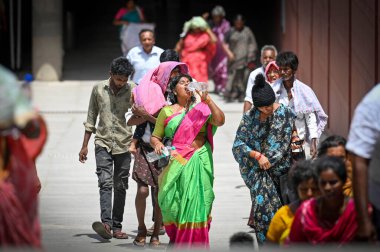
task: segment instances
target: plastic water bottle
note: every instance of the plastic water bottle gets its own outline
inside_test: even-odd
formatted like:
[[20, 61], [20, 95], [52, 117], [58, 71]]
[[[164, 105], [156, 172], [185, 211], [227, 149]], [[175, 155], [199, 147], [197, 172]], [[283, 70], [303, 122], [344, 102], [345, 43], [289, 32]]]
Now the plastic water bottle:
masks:
[[158, 154], [154, 151], [146, 154], [147, 161], [149, 162], [153, 162], [162, 158], [166, 157], [170, 155], [172, 150], [175, 150], [175, 147], [173, 146], [166, 146], [163, 148], [162, 155]]
[[187, 87], [188, 90], [194, 92], [196, 90], [203, 92], [208, 90], [208, 84], [204, 82], [191, 82]]

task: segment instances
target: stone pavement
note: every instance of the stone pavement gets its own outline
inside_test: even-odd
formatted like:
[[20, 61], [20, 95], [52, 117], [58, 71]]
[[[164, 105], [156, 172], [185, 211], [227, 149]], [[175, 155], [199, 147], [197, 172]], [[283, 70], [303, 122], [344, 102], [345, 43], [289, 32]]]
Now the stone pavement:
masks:
[[[126, 202], [123, 226], [123, 230], [129, 234], [130, 238], [126, 240], [120, 240], [112, 239], [108, 241], [101, 239], [91, 228], [92, 222], [100, 220], [99, 200], [95, 164], [93, 136], [89, 145], [89, 153], [87, 162], [83, 164], [78, 161], [78, 155], [82, 143], [84, 128], [82, 123], [86, 118], [86, 113], [91, 89], [96, 81], [66, 81], [62, 82], [33, 82], [33, 97], [35, 105], [41, 112], [47, 122], [49, 132], [48, 141], [41, 155], [37, 161], [38, 173], [42, 183], [42, 189], [40, 193], [40, 217], [42, 229], [42, 241], [45, 252], [70, 251], [132, 251], [139, 250], [132, 243], [137, 231], [137, 221], [134, 203], [136, 191], [136, 184], [134, 180], [130, 179]], [[235, 134], [242, 115], [242, 103], [224, 103], [220, 97], [212, 95], [213, 100], [222, 108], [226, 116], [226, 124], [219, 128], [215, 136], [214, 164], [215, 174], [214, 190], [216, 195], [212, 212], [213, 219], [210, 231], [210, 245], [212, 251], [229, 251], [229, 237], [236, 232], [243, 231], [253, 234], [251, 229], [246, 225], [250, 209], [250, 195], [240, 176], [237, 164], [232, 155], [231, 149]], [[345, 252], [356, 251], [378, 251], [378, 246], [354, 246], [344, 247]], [[152, 224], [151, 220], [152, 214], [151, 198], [147, 199], [146, 223], [148, 227]], [[315, 252], [320, 251], [320, 247], [300, 246], [291, 250]], [[266, 245], [259, 251], [279, 251], [284, 249], [276, 246]], [[160, 237], [163, 244], [161, 251], [165, 250], [169, 238], [165, 235]], [[322, 246], [325, 252], [337, 250], [335, 246]], [[147, 246], [145, 250], [151, 251]]]
[[[41, 156], [37, 159], [37, 168], [42, 184], [42, 189], [40, 195], [40, 216], [42, 228], [43, 245], [46, 251], [84, 251], [88, 250], [111, 251], [130, 251], [138, 249], [131, 244], [137, 232], [137, 222], [134, 201], [137, 186], [134, 180], [130, 179], [126, 202], [123, 226], [123, 230], [129, 234], [130, 238], [126, 240], [120, 240], [112, 239], [108, 241], [103, 240], [95, 234], [91, 227], [92, 222], [100, 219], [99, 200], [95, 164], [93, 136], [90, 141], [88, 160], [84, 165], [78, 161], [78, 154], [81, 147], [84, 131], [83, 122], [86, 118], [86, 113], [90, 94], [94, 81], [65, 81], [61, 82], [33, 82], [33, 97], [35, 105], [41, 112], [47, 122], [49, 132], [48, 141]], [[240, 231], [250, 232], [251, 230], [246, 224], [250, 209], [250, 195], [240, 176], [238, 166], [232, 155], [231, 149], [237, 127], [242, 115], [242, 103], [224, 103], [220, 97], [212, 95], [213, 100], [224, 110], [226, 117], [226, 122], [224, 126], [219, 128], [215, 136], [214, 164], [215, 174], [215, 181], [214, 188], [216, 197], [213, 206], [212, 215], [213, 219], [210, 232], [211, 250], [227, 250], [230, 236], [234, 233]], [[150, 197], [147, 201], [146, 223], [148, 227], [152, 224], [151, 219], [152, 210]], [[168, 244], [168, 237], [165, 235], [160, 237], [163, 244]]]

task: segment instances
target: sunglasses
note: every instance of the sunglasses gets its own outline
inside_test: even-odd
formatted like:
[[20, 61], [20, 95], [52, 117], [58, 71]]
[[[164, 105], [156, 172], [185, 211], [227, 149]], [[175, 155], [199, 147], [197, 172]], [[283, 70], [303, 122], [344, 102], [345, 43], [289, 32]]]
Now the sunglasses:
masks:
[[292, 142], [293, 144], [298, 145], [302, 145], [304, 141], [305, 140], [300, 140], [298, 141]]

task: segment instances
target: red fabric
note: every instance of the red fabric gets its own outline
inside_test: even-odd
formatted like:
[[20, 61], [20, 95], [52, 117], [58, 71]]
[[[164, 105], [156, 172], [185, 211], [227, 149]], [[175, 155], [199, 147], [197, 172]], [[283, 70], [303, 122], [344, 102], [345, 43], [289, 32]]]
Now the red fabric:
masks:
[[118, 20], [122, 18], [129, 10], [127, 8], [123, 7], [119, 9], [114, 18], [114, 19]]
[[171, 240], [175, 245], [175, 249], [190, 249], [194, 250], [199, 249], [209, 249], [209, 231], [211, 222], [211, 218], [205, 227], [182, 228], [180, 229], [174, 224], [166, 225], [165, 228], [167, 234]]
[[19, 138], [17, 139], [10, 136], [6, 137], [7, 145], [10, 155], [10, 159], [7, 168], [9, 175], [4, 181], [0, 181], [0, 245], [6, 247], [28, 247], [41, 248], [40, 233], [40, 227], [38, 217], [38, 208], [36, 183], [37, 177], [35, 171], [34, 161], [29, 158]]
[[20, 137], [28, 156], [35, 162], [37, 157], [39, 156], [42, 151], [44, 145], [45, 145], [47, 138], [47, 128], [46, 124], [44, 120], [40, 115], [37, 119], [38, 122], [40, 127], [40, 133], [38, 137], [36, 138], [27, 138], [26, 136], [22, 135]]
[[181, 61], [189, 66], [189, 70], [190, 74], [196, 81], [203, 82], [208, 82], [208, 65], [215, 54], [216, 50], [216, 44], [211, 42], [211, 40], [207, 32], [201, 32], [197, 33], [188, 33], [184, 39], [183, 44], [183, 48], [181, 54]]
[[349, 242], [354, 239], [358, 227], [356, 219], [356, 213], [353, 199], [350, 199], [344, 211], [331, 229], [327, 229], [320, 226], [320, 221], [318, 218], [316, 210], [316, 199], [311, 199], [304, 202], [299, 208], [296, 213], [288, 239], [287, 244], [296, 243], [309, 243], [316, 244], [335, 243], [344, 244]]
[[[47, 126], [44, 120], [41, 116], [37, 116], [37, 121], [39, 125], [40, 131], [39, 136], [36, 138], [29, 138], [24, 135], [20, 135], [20, 141], [23, 145], [27, 155], [35, 164], [37, 158], [40, 154], [42, 151], [44, 145], [45, 145], [47, 138]], [[37, 188], [37, 192], [39, 192], [41, 188], [41, 183], [38, 177], [37, 173], [37, 169], [35, 167], [34, 172], [36, 177], [35, 186]]]
[[[130, 10], [125, 7], [123, 7], [119, 9], [114, 18], [114, 19], [119, 20], [126, 14], [132, 10]], [[136, 7], [137, 12], [138, 11], [140, 18], [142, 21], [145, 20], [143, 9], [139, 7]]]

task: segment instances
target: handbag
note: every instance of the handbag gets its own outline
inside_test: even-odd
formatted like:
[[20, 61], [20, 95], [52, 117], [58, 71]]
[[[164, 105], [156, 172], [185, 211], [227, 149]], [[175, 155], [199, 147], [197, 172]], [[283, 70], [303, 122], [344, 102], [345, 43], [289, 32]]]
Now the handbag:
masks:
[[[291, 153], [292, 159], [295, 163], [295, 161], [305, 160], [306, 158], [305, 151], [302, 145], [302, 142], [299, 149], [296, 149], [299, 151], [293, 151], [292, 149]], [[297, 133], [297, 130], [294, 121], [293, 123], [293, 131], [296, 131]], [[298, 133], [297, 134], [298, 136]]]

